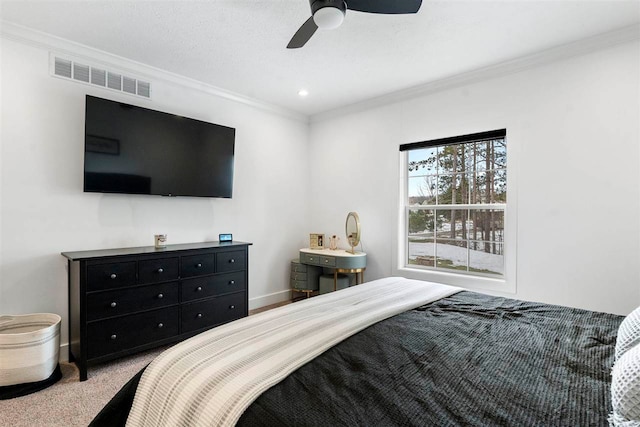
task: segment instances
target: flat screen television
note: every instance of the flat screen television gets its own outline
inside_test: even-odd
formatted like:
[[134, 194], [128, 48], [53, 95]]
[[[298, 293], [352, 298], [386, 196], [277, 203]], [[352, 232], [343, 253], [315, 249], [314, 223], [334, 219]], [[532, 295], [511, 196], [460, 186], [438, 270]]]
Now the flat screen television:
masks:
[[159, 195], [166, 196], [190, 196], [232, 198], [234, 163], [235, 129], [228, 127], [86, 95], [85, 123], [84, 192], [92, 192]]

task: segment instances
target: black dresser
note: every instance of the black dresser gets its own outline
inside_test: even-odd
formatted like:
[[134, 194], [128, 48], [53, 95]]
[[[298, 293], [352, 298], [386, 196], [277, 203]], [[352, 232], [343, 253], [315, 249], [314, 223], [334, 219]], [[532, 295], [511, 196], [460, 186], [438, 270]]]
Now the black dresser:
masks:
[[240, 242], [206, 242], [201, 243], [169, 245], [165, 248], [145, 247], [72, 252], [61, 253], [69, 260], [69, 361], [75, 361], [79, 369], [81, 382], [87, 379], [87, 366], [158, 346], [182, 340], [216, 326], [248, 315], [248, 247], [252, 243]]

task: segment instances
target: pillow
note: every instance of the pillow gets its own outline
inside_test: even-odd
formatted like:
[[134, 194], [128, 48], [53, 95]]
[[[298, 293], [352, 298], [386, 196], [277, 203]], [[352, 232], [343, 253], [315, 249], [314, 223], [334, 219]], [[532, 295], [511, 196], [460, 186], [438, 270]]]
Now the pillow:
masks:
[[625, 352], [614, 365], [612, 372], [611, 396], [613, 412], [609, 418], [610, 425], [618, 427], [640, 427], [640, 344]]
[[623, 320], [619, 327], [616, 341], [615, 352], [615, 360], [619, 360], [625, 352], [640, 343], [640, 307], [638, 307], [627, 316]]

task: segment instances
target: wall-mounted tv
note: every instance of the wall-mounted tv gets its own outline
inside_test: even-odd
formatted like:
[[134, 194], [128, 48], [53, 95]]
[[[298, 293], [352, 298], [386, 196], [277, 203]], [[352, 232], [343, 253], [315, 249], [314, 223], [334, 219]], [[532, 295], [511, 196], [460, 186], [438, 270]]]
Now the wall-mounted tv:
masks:
[[228, 127], [86, 95], [84, 175], [84, 192], [90, 192], [211, 197], [232, 198], [234, 162], [235, 129]]

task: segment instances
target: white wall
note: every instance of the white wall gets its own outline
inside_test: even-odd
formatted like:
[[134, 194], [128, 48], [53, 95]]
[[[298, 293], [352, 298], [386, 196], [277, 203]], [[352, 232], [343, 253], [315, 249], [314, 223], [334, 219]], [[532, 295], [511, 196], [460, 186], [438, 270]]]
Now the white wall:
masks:
[[508, 296], [594, 310], [624, 314], [640, 304], [640, 170], [639, 43], [633, 42], [512, 74], [336, 118], [321, 119], [311, 123], [311, 157], [317, 173], [311, 175], [311, 228], [317, 232], [344, 235], [344, 220], [348, 211], [358, 211], [362, 224], [364, 249], [368, 255], [367, 280], [394, 274], [397, 268], [394, 258], [397, 230], [399, 144], [506, 128], [508, 137], [509, 198], [508, 213], [516, 216], [516, 272], [505, 286], [516, 290]]
[[[36, 312], [53, 312], [63, 316], [62, 343], [67, 343], [67, 282], [66, 261], [59, 252], [118, 247], [151, 246], [156, 233], [168, 233], [169, 244], [215, 240], [221, 232], [233, 233], [234, 239], [253, 243], [249, 250], [250, 277], [249, 294], [251, 308], [286, 299], [289, 294], [289, 261], [306, 242], [307, 224], [306, 181], [308, 166], [308, 125], [306, 121], [289, 118], [191, 88], [155, 79], [151, 73], [153, 97], [151, 101], [49, 76], [49, 51], [3, 38], [1, 55], [2, 125], [1, 176], [0, 314], [18, 314]], [[236, 128], [235, 180], [233, 199], [183, 198], [83, 193], [84, 107], [85, 93], [230, 126]]]

